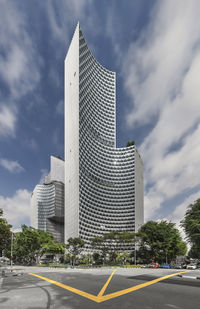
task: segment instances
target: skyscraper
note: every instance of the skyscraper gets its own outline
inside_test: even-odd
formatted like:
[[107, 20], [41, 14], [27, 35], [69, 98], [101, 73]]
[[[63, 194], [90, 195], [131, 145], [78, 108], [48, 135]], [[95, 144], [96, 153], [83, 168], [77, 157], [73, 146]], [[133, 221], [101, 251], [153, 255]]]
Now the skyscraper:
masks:
[[31, 196], [31, 224], [34, 228], [49, 232], [53, 235], [55, 241], [60, 242], [64, 242], [64, 161], [57, 157], [51, 156], [51, 165], [49, 174], [45, 178], [44, 184], [37, 184]]
[[89, 248], [89, 240], [95, 236], [99, 236], [111, 231], [122, 231], [135, 232], [143, 222], [143, 163], [135, 145], [123, 148], [116, 148], [116, 74], [100, 65], [90, 51], [78, 23], [65, 60], [65, 242], [70, 237], [81, 237]]

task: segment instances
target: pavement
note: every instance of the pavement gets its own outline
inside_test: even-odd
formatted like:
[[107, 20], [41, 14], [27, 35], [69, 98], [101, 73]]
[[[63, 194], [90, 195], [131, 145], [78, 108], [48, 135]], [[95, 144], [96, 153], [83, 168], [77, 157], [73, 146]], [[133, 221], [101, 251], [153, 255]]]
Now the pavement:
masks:
[[5, 278], [0, 281], [0, 309], [40, 309], [44, 308], [57, 309], [95, 308], [124, 309], [128, 308], [141, 309], [157, 309], [174, 308], [179, 309], [200, 308], [200, 280], [194, 278], [200, 277], [200, 270], [194, 270], [184, 272], [187, 270], [143, 269], [105, 268], [95, 269], [61, 269], [34, 267], [20, 267], [14, 266], [12, 273], [8, 267]]

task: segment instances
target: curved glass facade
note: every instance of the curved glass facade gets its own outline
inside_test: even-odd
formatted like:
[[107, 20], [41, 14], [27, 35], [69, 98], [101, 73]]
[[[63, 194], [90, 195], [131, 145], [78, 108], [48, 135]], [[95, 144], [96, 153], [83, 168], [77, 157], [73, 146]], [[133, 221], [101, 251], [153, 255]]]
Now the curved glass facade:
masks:
[[40, 229], [46, 231], [46, 219], [47, 217], [51, 217], [54, 215], [55, 203], [55, 188], [54, 184], [50, 184], [46, 185], [45, 184], [43, 185], [38, 185], [36, 186], [37, 190], [36, 189], [38, 208], [38, 229]]
[[53, 235], [55, 241], [60, 242], [64, 242], [64, 184], [61, 182], [57, 182], [55, 181], [49, 184], [37, 185], [34, 190], [31, 197], [32, 201], [32, 207], [36, 213], [35, 213], [33, 217], [35, 222], [32, 222], [32, 226], [38, 229], [49, 232]]
[[[78, 224], [76, 230], [77, 235], [84, 239], [89, 247], [89, 240], [95, 236], [99, 236], [111, 231], [120, 231], [135, 232], [136, 228], [136, 211], [135, 204], [136, 200], [135, 183], [136, 177], [135, 158], [138, 154], [134, 145], [126, 148], [116, 148], [116, 78], [115, 73], [108, 70], [98, 63], [90, 51], [83, 36], [82, 32], [78, 25], [70, 49], [77, 48], [77, 43], [73, 42], [78, 39], [79, 53], [78, 63], [79, 65], [78, 70], [72, 69], [74, 77], [79, 71], [78, 82], [78, 89], [79, 95], [77, 104], [78, 108], [78, 115], [77, 120], [79, 123], [77, 136], [79, 146], [78, 150], [79, 154], [76, 164], [78, 169], [78, 174], [75, 166], [74, 168], [74, 175], [70, 167], [66, 167], [66, 195], [79, 194], [78, 202], [73, 204], [73, 197], [69, 198], [66, 207], [68, 214], [74, 216], [78, 216]], [[66, 154], [65, 161], [67, 166], [71, 153], [73, 154], [73, 145], [74, 141], [72, 136], [72, 142], [67, 145], [65, 149]], [[65, 82], [70, 84], [69, 92], [72, 91], [70, 87], [75, 87], [72, 77], [67, 77]], [[69, 106], [74, 103], [66, 97], [65, 107], [67, 112], [70, 112]], [[76, 173], [78, 188], [72, 183]], [[70, 236], [70, 231], [66, 226], [66, 241]], [[70, 71], [70, 62], [67, 58], [67, 62], [65, 69]], [[139, 221], [143, 224], [143, 211], [142, 209]], [[142, 162], [139, 157], [141, 163], [140, 170], [142, 176]], [[78, 212], [72, 210], [78, 206]], [[66, 58], [72, 57], [69, 52]], [[143, 188], [143, 179], [140, 184]], [[139, 203], [143, 206], [143, 200]], [[66, 130], [71, 129], [66, 126]]]
[[86, 43], [81, 31], [80, 30], [79, 45], [79, 94], [80, 116], [79, 120], [80, 136], [79, 134], [80, 142], [79, 162], [80, 174], [80, 237], [87, 241], [94, 236], [99, 236], [107, 232], [119, 230], [133, 232], [135, 231], [134, 196], [134, 147], [115, 149], [115, 138], [116, 127], [115, 122], [115, 90], [115, 73], [107, 70], [98, 63], [91, 53]]

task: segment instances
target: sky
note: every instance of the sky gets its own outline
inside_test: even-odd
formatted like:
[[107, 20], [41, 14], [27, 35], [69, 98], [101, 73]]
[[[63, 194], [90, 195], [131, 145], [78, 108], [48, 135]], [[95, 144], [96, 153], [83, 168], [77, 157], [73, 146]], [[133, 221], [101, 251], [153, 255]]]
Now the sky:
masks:
[[40, 183], [48, 172], [50, 155], [64, 156], [64, 60], [78, 20], [89, 47], [96, 59], [104, 66], [117, 73], [117, 147], [124, 147], [128, 141], [134, 140], [144, 162], [145, 195], [144, 200], [145, 220], [168, 220], [179, 224], [185, 213], [186, 207], [200, 197], [200, 46], [200, 0], [127, 0], [123, 1], [113, 0], [42, 0], [0, 0], [0, 205], [9, 223], [17, 230], [23, 224], [30, 224], [30, 196], [36, 184]]

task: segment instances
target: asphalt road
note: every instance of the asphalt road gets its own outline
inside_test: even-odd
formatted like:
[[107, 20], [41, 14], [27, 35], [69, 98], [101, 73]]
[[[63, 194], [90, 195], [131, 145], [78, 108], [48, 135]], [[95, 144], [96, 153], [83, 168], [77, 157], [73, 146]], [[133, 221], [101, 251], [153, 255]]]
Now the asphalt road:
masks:
[[[75, 308], [92, 309], [98, 308], [121, 309], [131, 308], [132, 309], [159, 309], [172, 308], [179, 309], [200, 308], [200, 280], [194, 278], [200, 275], [200, 270], [192, 271], [182, 275], [186, 277], [170, 276], [181, 271], [181, 270], [135, 269], [111, 269], [83, 270], [74, 269], [70, 270], [58, 270], [35, 268], [24, 268], [15, 270], [13, 273], [8, 272], [5, 278], [0, 281], [0, 309], [41, 309], [45, 308], [56, 309], [71, 309]], [[28, 274], [29, 271], [32, 275]]]

